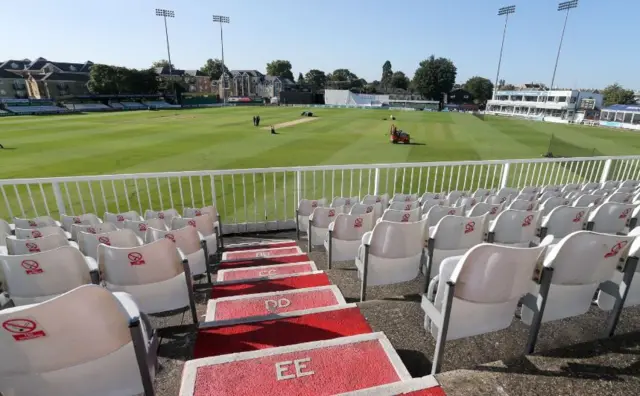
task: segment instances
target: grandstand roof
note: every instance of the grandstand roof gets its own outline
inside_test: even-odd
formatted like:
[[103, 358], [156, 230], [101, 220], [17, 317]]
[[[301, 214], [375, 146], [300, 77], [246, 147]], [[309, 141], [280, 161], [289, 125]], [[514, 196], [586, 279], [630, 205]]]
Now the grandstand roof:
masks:
[[263, 77], [266, 81], [270, 81], [272, 82], [278, 79], [284, 84], [287, 85], [295, 85], [295, 84], [292, 80], [282, 77], [267, 75]]
[[3, 69], [0, 66], [0, 78], [5, 79], [10, 79], [23, 78], [20, 75], [9, 70]]
[[85, 82], [89, 82], [89, 76], [86, 74], [68, 73], [64, 73], [50, 72], [40, 78], [41, 80], [52, 81], [68, 81]]
[[25, 60], [7, 60], [7, 61], [0, 63], [0, 69], [5, 70], [9, 69], [12, 70], [22, 70], [27, 68], [28, 62], [25, 62]]
[[601, 110], [608, 111], [618, 111], [633, 112], [640, 113], [640, 105], [634, 104], [629, 105], [621, 104], [615, 104]]
[[44, 69], [48, 64], [64, 72], [81, 72], [88, 73], [90, 69], [94, 62], [89, 61], [82, 63], [59, 62], [51, 61], [41, 57], [39, 57], [26, 67], [28, 70], [33, 71]]

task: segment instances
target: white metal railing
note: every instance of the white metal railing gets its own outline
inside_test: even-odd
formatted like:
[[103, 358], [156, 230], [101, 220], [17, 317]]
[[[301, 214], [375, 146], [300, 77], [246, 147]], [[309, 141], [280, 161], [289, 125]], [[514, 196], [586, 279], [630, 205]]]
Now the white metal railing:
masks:
[[216, 204], [222, 217], [225, 233], [286, 229], [294, 226], [297, 203], [300, 198], [314, 198], [389, 193], [416, 193], [458, 190], [471, 191], [480, 188], [518, 187], [614, 180], [639, 179], [639, 156], [604, 157], [510, 160], [323, 166], [176, 172], [0, 180], [0, 195], [5, 204], [0, 206], [0, 217], [5, 218], [68, 214], [116, 212], [135, 210], [142, 214], [147, 209], [157, 210], [170, 208], [199, 207]]

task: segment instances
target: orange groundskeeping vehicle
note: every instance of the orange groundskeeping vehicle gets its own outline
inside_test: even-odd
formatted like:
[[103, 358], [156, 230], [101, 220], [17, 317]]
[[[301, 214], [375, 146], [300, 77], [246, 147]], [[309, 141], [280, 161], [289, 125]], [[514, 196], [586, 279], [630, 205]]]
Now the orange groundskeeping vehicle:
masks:
[[396, 125], [392, 125], [390, 129], [390, 142], [394, 144], [402, 143], [405, 144], [410, 144], [410, 136], [409, 134], [397, 129]]

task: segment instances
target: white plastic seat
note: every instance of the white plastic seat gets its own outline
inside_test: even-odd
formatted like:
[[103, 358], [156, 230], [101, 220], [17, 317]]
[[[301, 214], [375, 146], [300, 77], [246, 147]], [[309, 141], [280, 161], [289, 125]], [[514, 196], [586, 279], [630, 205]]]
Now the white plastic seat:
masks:
[[590, 182], [582, 185], [582, 186], [580, 189], [580, 191], [587, 193], [589, 192], [600, 188], [600, 183], [594, 182]]
[[436, 206], [442, 206], [449, 202], [445, 199], [435, 198], [426, 198], [422, 201], [421, 208], [421, 212], [422, 214], [426, 214], [431, 207]]
[[598, 233], [587, 231], [578, 231], [567, 236], [551, 248], [544, 260], [539, 276], [536, 280], [530, 281], [530, 290], [523, 300], [521, 315], [522, 321], [531, 327], [527, 353], [533, 353], [535, 346], [535, 341], [540, 323], [578, 316], [584, 314], [589, 310], [594, 294], [601, 283], [611, 279], [620, 261], [625, 260], [634, 237]]
[[504, 204], [492, 204], [483, 202], [479, 202], [470, 209], [468, 213], [468, 217], [475, 217], [479, 216], [486, 215], [486, 221], [490, 221], [495, 219], [502, 210]]
[[610, 192], [609, 190], [601, 189], [598, 189], [590, 191], [590, 195], [593, 195], [603, 197], [607, 196]]
[[521, 193], [517, 195], [514, 199], [514, 200], [531, 201], [532, 201], [536, 200], [537, 196], [537, 194], [533, 193], [522, 193], [521, 191]]
[[520, 190], [520, 194], [531, 194], [536, 195], [539, 191], [539, 187], [535, 186], [525, 186]]
[[70, 246], [66, 246], [34, 254], [7, 256], [0, 256], [0, 268], [5, 278], [5, 289], [15, 306], [31, 304], [42, 302], [67, 292], [81, 285], [99, 282], [99, 277], [97, 263], [93, 259], [86, 257], [76, 248]]
[[[614, 307], [616, 301], [616, 297], [620, 298], [620, 286], [625, 276], [624, 271], [619, 270], [614, 272], [610, 282], [612, 287], [604, 287], [601, 284], [596, 301], [599, 308], [606, 311], [611, 311]], [[636, 263], [635, 273], [630, 282], [625, 282], [629, 290], [623, 305], [624, 307], [640, 305], [640, 275], [638, 275], [640, 268]], [[628, 255], [630, 260], [638, 260], [640, 253], [640, 227], [638, 227], [629, 232], [627, 236], [636, 237], [632, 243]]]
[[343, 213], [343, 207], [330, 208], [322, 207], [316, 207], [309, 217], [309, 227], [307, 231], [308, 237], [308, 250], [311, 251], [313, 246], [323, 245], [327, 236], [329, 225], [335, 219], [337, 214]]
[[403, 211], [408, 211], [413, 210], [420, 207], [420, 205], [419, 201], [415, 200], [416, 201], [392, 201], [389, 206], [388, 209]]
[[461, 197], [454, 203], [453, 207], [462, 207], [463, 209], [463, 213], [465, 213], [470, 210], [470, 208], [477, 204], [480, 200], [478, 198], [474, 197]]
[[296, 225], [297, 239], [300, 239], [300, 231], [308, 230], [309, 224], [309, 217], [315, 208], [320, 207], [326, 206], [326, 200], [327, 199], [323, 198], [318, 200], [301, 199], [299, 202], [298, 207], [296, 211]]
[[426, 219], [416, 222], [402, 223], [383, 221], [375, 225], [372, 231], [364, 234], [355, 259], [359, 279], [362, 281], [361, 294], [361, 301], [366, 299], [366, 286], [384, 285], [410, 281], [418, 276], [423, 255], [426, 227]]
[[539, 201], [544, 203], [547, 199], [554, 198], [562, 198], [563, 196], [563, 194], [561, 192], [557, 191], [547, 191], [543, 193], [542, 193], [538, 199]]
[[64, 234], [53, 234], [38, 238], [18, 239], [14, 236], [10, 236], [6, 237], [6, 241], [7, 251], [9, 255], [21, 255], [30, 254], [49, 251], [61, 247], [66, 246], [79, 247], [76, 243], [69, 241]]
[[619, 187], [613, 191], [611, 192], [614, 193], [627, 193], [632, 195], [632, 194], [635, 190], [635, 188], [630, 186], [624, 187], [620, 186], [622, 187]]
[[119, 229], [124, 228], [124, 224], [125, 220], [141, 221], [142, 217], [135, 211], [126, 212], [117, 214], [108, 212], [105, 212], [104, 217], [104, 221], [114, 224]]
[[590, 208], [576, 207], [566, 206], [562, 205], [552, 209], [550, 213], [542, 218], [541, 223], [540, 237], [544, 237], [547, 235], [553, 235], [554, 239], [553, 243], [557, 243], [563, 238], [577, 231], [586, 230]]
[[20, 228], [24, 229], [31, 228], [37, 228], [50, 226], [54, 226], [61, 227], [61, 223], [48, 216], [40, 216], [41, 217], [31, 218], [33, 219], [13, 218], [14, 222], [15, 228]]
[[329, 225], [327, 237], [323, 244], [328, 253], [328, 265], [330, 270], [333, 261], [341, 261], [354, 260], [358, 251], [363, 235], [373, 229], [374, 223], [373, 212], [358, 215], [341, 213], [336, 216], [334, 221]]
[[497, 196], [500, 197], [500, 203], [505, 202], [509, 202], [515, 198], [516, 196], [520, 194], [520, 190], [516, 188], [505, 187], [503, 188], [502, 188], [498, 191]]
[[66, 239], [70, 239], [71, 235], [70, 233], [66, 232], [63, 228], [55, 226], [46, 226], [48, 227], [35, 228], [31, 228], [27, 229], [17, 228], [14, 230], [14, 234], [17, 239], [34, 239], [56, 234], [62, 235]]
[[[42, 303], [0, 310], [0, 321], [14, 331], [0, 331], [0, 392], [6, 396], [23, 395], [71, 396], [152, 394], [158, 339], [146, 321], [140, 319], [140, 313], [131, 297], [125, 293], [114, 293], [95, 285], [85, 285]], [[18, 329], [32, 330], [27, 333]]]
[[78, 233], [78, 242], [79, 250], [85, 255], [99, 261], [98, 256], [98, 246], [102, 244], [115, 247], [121, 247], [123, 248], [141, 246], [143, 242], [131, 229], [122, 229], [99, 234], [93, 234], [82, 231]]
[[420, 198], [419, 200], [421, 204], [423, 204], [427, 201], [432, 200], [445, 200], [446, 198], [445, 194], [439, 193], [425, 192]]
[[570, 205], [571, 202], [570, 199], [561, 197], [551, 197], [544, 200], [539, 201], [543, 203], [540, 207], [540, 211], [543, 217], [547, 215], [555, 208], [559, 206], [565, 206]]
[[[11, 230], [7, 231], [7, 229], [0, 224], [0, 255], [6, 255], [8, 254], [6, 242], [6, 238], [10, 236], [11, 236]], [[2, 274], [0, 270], [0, 285], [2, 282]]]
[[190, 306], [193, 322], [198, 323], [192, 291], [192, 280], [187, 260], [181, 256], [174, 242], [166, 237], [139, 247], [121, 248], [101, 244], [98, 248], [98, 263], [106, 288], [112, 291], [123, 291], [131, 294], [141, 311], [150, 314], [172, 311]]
[[394, 203], [403, 202], [413, 202], [418, 200], [418, 198], [417, 194], [410, 194], [396, 193], [392, 198], [390, 202], [390, 204]]
[[219, 243], [217, 242], [218, 234], [216, 233], [214, 224], [211, 220], [211, 216], [209, 213], [205, 213], [200, 216], [192, 218], [183, 217], [183, 218], [172, 218], [172, 230], [178, 230], [188, 226], [194, 227], [202, 237], [202, 241], [205, 243], [207, 256], [212, 256], [218, 252]]
[[364, 196], [361, 202], [363, 204], [369, 205], [370, 204], [380, 203], [382, 207], [382, 208], [386, 209], [388, 206], [389, 202], [389, 198], [388, 194], [381, 194], [379, 195], [368, 195]]
[[437, 341], [432, 367], [432, 374], [437, 373], [440, 368], [446, 341], [469, 337], [505, 329], [511, 325], [520, 298], [527, 293], [532, 274], [540, 257], [544, 254], [545, 246], [530, 248], [509, 247], [483, 243], [470, 248], [464, 255], [446, 258], [442, 263], [436, 276], [430, 281], [428, 291], [422, 298], [422, 308], [425, 312], [424, 327]]
[[627, 181], [623, 181], [620, 185], [621, 188], [636, 188], [640, 183], [639, 181], [633, 180], [625, 180]]
[[381, 218], [377, 220], [377, 222], [384, 221], [401, 222], [405, 223], [419, 221], [421, 217], [420, 208], [417, 208], [412, 210], [397, 210], [389, 209], [385, 210]]
[[353, 205], [357, 203], [359, 203], [360, 200], [358, 196], [354, 196], [352, 197], [334, 197], [334, 198], [330, 206], [331, 207], [335, 208], [342, 207], [342, 212], [344, 213], [348, 213]]
[[514, 200], [509, 204], [508, 209], [520, 210], [527, 211], [532, 211], [537, 210], [537, 209], [539, 202], [535, 200], [534, 201], [522, 200], [516, 199], [518, 200]]
[[467, 192], [463, 191], [453, 190], [455, 191], [451, 191], [447, 194], [447, 198], [449, 206], [453, 206], [457, 202], [459, 198], [467, 196]]
[[491, 189], [482, 188], [478, 188], [476, 191], [471, 194], [471, 196], [476, 198], [480, 201], [484, 200], [487, 197], [491, 195], [492, 191]]
[[619, 187], [620, 182], [616, 181], [606, 181], [602, 183], [601, 188], [601, 189], [606, 190], [612, 191]]
[[609, 202], [620, 203], [631, 203], [631, 201], [633, 197], [631, 193], [621, 192], [614, 192], [606, 197], [604, 201], [605, 203]]
[[219, 247], [222, 248], [223, 246], [222, 229], [222, 222], [221, 217], [215, 205], [211, 205], [197, 209], [198, 208], [185, 208], [183, 211], [183, 217], [188, 218], [193, 218], [202, 216], [208, 214], [210, 218], [213, 223], [214, 231], [219, 241]]
[[448, 257], [456, 256], [464, 254], [468, 249], [483, 242], [485, 230], [485, 223], [486, 219], [484, 216], [468, 217], [445, 215], [432, 230], [430, 230], [427, 253], [427, 265], [424, 272], [427, 279], [438, 273], [441, 262]]
[[[167, 228], [171, 226], [172, 220], [175, 217], [181, 217], [177, 210], [173, 208], [159, 211], [147, 210], [144, 213], [144, 218], [148, 220], [151, 219], [160, 219], [164, 221]], [[158, 228], [155, 225], [154, 228]]]
[[149, 243], [156, 241], [163, 238], [166, 238], [174, 242], [177, 248], [185, 255], [189, 265], [191, 275], [199, 275], [207, 273], [210, 277], [208, 270], [208, 259], [206, 251], [204, 247], [203, 236], [193, 227], [187, 226], [180, 229], [170, 231], [163, 229], [149, 228], [147, 229], [145, 241]]
[[73, 224], [71, 227], [71, 240], [78, 241], [78, 232], [86, 232], [92, 234], [102, 234], [104, 233], [118, 230], [114, 223], [102, 223], [97, 225], [83, 225]]
[[139, 220], [125, 220], [123, 229], [129, 229], [133, 231], [138, 237], [144, 241], [146, 236], [146, 233], [149, 228], [155, 228], [159, 230], [168, 230], [164, 219], [158, 218], [150, 218], [141, 221]]
[[428, 237], [432, 234], [435, 227], [442, 218], [447, 215], [460, 216], [464, 215], [462, 207], [437, 206], [433, 206], [426, 214], [421, 217], [427, 220], [427, 225]]
[[608, 233], [613, 234], [622, 233], [632, 217], [632, 213], [636, 206], [631, 204], [613, 203], [603, 203], [590, 212], [587, 229], [601, 233]]
[[0, 219], [0, 233], [4, 233], [11, 236], [13, 229], [15, 229], [15, 225], [11, 224], [5, 220], [4, 219]]
[[92, 213], [87, 213], [76, 216], [66, 215], [61, 215], [61, 223], [62, 227], [65, 231], [70, 232], [73, 224], [90, 225], [97, 225], [102, 223], [102, 220], [96, 215]]
[[540, 194], [543, 195], [546, 193], [555, 193], [553, 192], [560, 194], [563, 186], [561, 185], [546, 185], [540, 190]]
[[562, 187], [561, 192], [566, 193], [577, 191], [580, 191], [581, 187], [581, 185], [580, 184], [570, 183], [571, 184], [567, 184]]
[[540, 212], [535, 211], [529, 212], [510, 209], [501, 212], [488, 228], [489, 233], [488, 237], [488, 241], [496, 244], [517, 247], [530, 247], [532, 243], [536, 240], [537, 230], [539, 222]]

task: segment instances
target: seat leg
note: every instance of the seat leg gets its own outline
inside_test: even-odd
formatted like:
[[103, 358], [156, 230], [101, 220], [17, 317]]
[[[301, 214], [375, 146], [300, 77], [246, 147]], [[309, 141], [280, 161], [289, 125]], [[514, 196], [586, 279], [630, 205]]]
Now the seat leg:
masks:
[[451, 313], [453, 298], [455, 290], [455, 284], [449, 281], [445, 284], [445, 298], [442, 309], [442, 322], [438, 324], [438, 332], [432, 365], [431, 375], [434, 375], [440, 372], [444, 353]]
[[300, 234], [299, 219], [299, 215], [297, 209], [296, 211], [296, 239], [299, 240], [300, 240]]
[[192, 316], [193, 323], [196, 324], [198, 323], [198, 320], [194, 295], [193, 288], [193, 282], [190, 270], [188, 264], [187, 260], [183, 260], [183, 266], [184, 270], [185, 280], [187, 284], [190, 309]]
[[332, 232], [330, 229], [328, 232], [328, 269], [331, 269], [332, 267]]
[[[536, 343], [541, 324], [542, 321], [553, 274], [553, 268], [547, 267], [543, 267], [541, 276], [539, 292], [537, 297], [533, 296], [536, 301], [526, 305], [535, 312], [530, 328], [526, 347], [525, 354], [530, 354], [534, 353]], [[536, 304], [533, 306], [530, 304]]]
[[365, 253], [363, 267], [362, 281], [361, 282], [360, 301], [362, 302], [366, 300], [366, 292], [367, 282], [368, 272], [369, 250], [369, 245], [365, 244]]
[[205, 258], [205, 262], [207, 279], [208, 283], [210, 284], [212, 283], [211, 278], [211, 272], [209, 258], [208, 248], [206, 242], [207, 241], [201, 241], [201, 246], [203, 250]]
[[139, 317], [134, 319], [129, 323], [129, 327], [135, 354], [141, 378], [141, 380], [145, 396], [155, 396], [155, 391], [153, 386], [153, 382], [149, 368], [147, 358], [147, 351], [140, 319]]
[[614, 306], [607, 319], [606, 333], [606, 337], [611, 337], [613, 336], [628, 294], [633, 278], [635, 274], [638, 262], [638, 258], [634, 257], [628, 257], [624, 270], [622, 281], [618, 287], [618, 292]]

